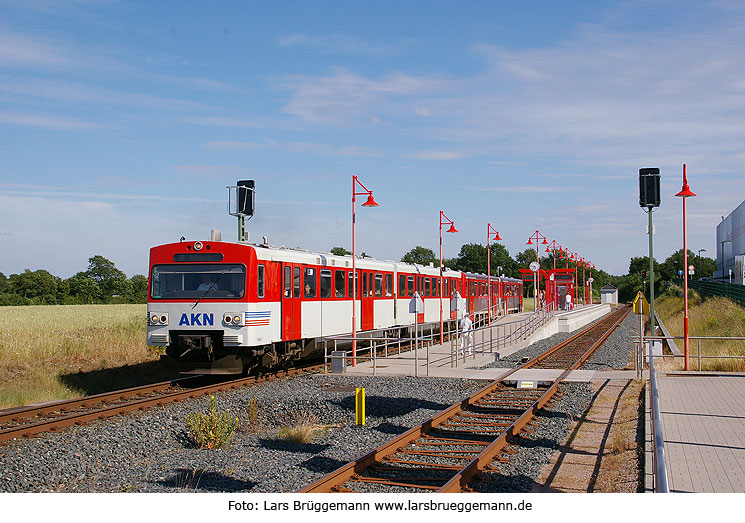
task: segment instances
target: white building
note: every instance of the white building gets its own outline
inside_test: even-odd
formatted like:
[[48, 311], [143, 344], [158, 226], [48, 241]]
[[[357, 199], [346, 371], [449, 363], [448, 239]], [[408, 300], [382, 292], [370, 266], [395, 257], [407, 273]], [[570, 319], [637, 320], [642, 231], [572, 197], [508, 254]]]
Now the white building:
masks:
[[601, 304], [618, 304], [618, 289], [609, 285], [601, 287]]
[[732, 283], [745, 284], [745, 200], [733, 211], [716, 226], [717, 256], [717, 268], [714, 274], [714, 278], [729, 281], [731, 270], [732, 276]]

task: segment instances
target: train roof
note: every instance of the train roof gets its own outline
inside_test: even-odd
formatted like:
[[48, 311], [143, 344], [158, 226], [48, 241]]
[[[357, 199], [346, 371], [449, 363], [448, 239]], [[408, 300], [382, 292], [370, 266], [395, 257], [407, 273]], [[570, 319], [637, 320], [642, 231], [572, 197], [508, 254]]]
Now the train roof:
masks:
[[[304, 249], [243, 242], [202, 241], [203, 244], [213, 246], [224, 246], [225, 249], [238, 253], [240, 249], [252, 249], [256, 254], [257, 260], [272, 261], [279, 261], [310, 264], [328, 267], [352, 268], [352, 254], [343, 256], [321, 252], [312, 252]], [[389, 260], [379, 260], [367, 257], [357, 257], [356, 266], [361, 269], [415, 273], [434, 276], [439, 276], [440, 267], [430, 263], [429, 265], [411, 264]], [[485, 274], [458, 271], [447, 267], [443, 267], [443, 277], [460, 277], [461, 273], [471, 278], [487, 279]], [[171, 250], [178, 246], [192, 245], [197, 242], [179, 242], [152, 247], [151, 251], [158, 251], [162, 249]], [[518, 279], [492, 276], [492, 280], [496, 280], [508, 282], [522, 282]]]

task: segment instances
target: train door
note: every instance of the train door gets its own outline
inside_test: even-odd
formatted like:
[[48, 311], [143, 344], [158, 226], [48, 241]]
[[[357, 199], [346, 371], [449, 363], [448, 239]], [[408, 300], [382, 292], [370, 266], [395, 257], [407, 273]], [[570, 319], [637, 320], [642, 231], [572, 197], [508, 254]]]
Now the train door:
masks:
[[288, 263], [283, 265], [282, 312], [282, 339], [285, 340], [301, 339], [301, 265]]
[[370, 271], [361, 271], [361, 276], [362, 280], [360, 301], [361, 305], [361, 330], [370, 330], [374, 328], [374, 273]]

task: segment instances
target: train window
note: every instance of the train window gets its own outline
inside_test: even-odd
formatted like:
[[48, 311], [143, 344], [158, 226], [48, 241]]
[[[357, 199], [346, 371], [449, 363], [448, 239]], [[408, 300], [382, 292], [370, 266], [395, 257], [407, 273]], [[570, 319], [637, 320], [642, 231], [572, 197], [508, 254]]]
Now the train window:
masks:
[[383, 295], [383, 275], [379, 273], [375, 273], [375, 296], [378, 297], [382, 297]]
[[353, 290], [356, 290], [355, 294], [355, 298], [359, 298], [360, 289], [359, 288], [359, 280], [358, 273], [353, 275], [350, 270], [350, 274], [348, 278], [348, 296], [352, 298]]
[[368, 294], [368, 273], [363, 271], [362, 276], [362, 296], [367, 298]]
[[301, 288], [301, 272], [299, 267], [294, 267], [294, 279], [293, 283], [294, 297], [299, 297]]
[[283, 289], [284, 297], [291, 297], [292, 279], [292, 270], [290, 266], [284, 266], [284, 283]]
[[407, 295], [406, 290], [406, 277], [404, 274], [400, 274], [399, 277], [399, 289], [398, 293], [399, 297], [405, 296]]
[[389, 297], [393, 296], [393, 275], [391, 274], [386, 274], [385, 277], [385, 296]]
[[424, 278], [420, 276], [417, 279], [417, 285], [420, 296], [424, 296], [424, 286], [423, 282]]
[[265, 269], [264, 265], [257, 265], [257, 294], [259, 299], [264, 298], [265, 288]]
[[412, 276], [408, 276], [407, 281], [407, 295], [409, 296], [413, 296], [414, 294], [414, 277]]
[[341, 270], [335, 270], [335, 296], [338, 298], [345, 298], [346, 275], [345, 271]]
[[332, 275], [331, 270], [320, 270], [320, 294], [321, 298], [330, 298], [332, 294]]
[[246, 269], [244, 265], [238, 264], [181, 264], [161, 264], [153, 266], [151, 274], [151, 297], [156, 299], [165, 298], [197, 299], [208, 298], [220, 298], [235, 299], [244, 297], [246, 282]]
[[304, 298], [316, 298], [316, 285], [315, 270], [312, 268], [305, 268], [304, 273]]
[[368, 279], [369, 291], [369, 296], [373, 297], [374, 289], [374, 282], [373, 273], [369, 273]]
[[430, 288], [431, 283], [430, 278], [424, 278], [424, 288], [425, 286], [424, 296], [428, 297], [431, 296], [431, 286]]

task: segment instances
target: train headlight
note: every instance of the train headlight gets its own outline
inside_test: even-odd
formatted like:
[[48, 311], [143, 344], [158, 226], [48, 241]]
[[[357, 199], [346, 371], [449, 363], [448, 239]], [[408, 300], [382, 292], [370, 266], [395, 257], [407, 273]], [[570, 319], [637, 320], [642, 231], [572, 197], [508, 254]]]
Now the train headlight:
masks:
[[236, 314], [233, 318], [233, 320], [234, 324], [239, 325], [241, 322], [241, 316], [237, 315]]
[[203, 245], [202, 242], [198, 241], [194, 243], [194, 250], [198, 251], [202, 249]]
[[229, 314], [225, 314], [223, 320], [224, 323], [229, 325], [230, 324], [232, 323], [232, 316]]
[[152, 326], [159, 325], [168, 325], [168, 314], [166, 313], [150, 312], [148, 318], [148, 324]]

